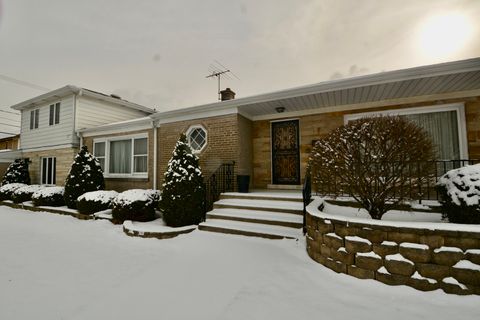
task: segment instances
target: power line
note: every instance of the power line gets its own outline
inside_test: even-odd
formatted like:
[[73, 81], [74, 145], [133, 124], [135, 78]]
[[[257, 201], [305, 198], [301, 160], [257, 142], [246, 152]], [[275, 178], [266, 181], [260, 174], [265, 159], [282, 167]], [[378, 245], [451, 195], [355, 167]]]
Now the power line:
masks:
[[51, 89], [46, 88], [29, 82], [18, 79], [8, 76], [1, 74], [0, 75], [0, 79], [4, 80], [5, 81], [28, 87], [39, 90], [46, 91], [51, 91]]

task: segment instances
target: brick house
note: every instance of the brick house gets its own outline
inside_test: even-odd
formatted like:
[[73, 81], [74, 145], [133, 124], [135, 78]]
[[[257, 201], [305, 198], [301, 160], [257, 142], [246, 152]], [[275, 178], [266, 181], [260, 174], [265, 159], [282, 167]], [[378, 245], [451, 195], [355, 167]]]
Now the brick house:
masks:
[[[252, 188], [299, 188], [305, 174], [305, 167], [313, 142], [348, 121], [359, 117], [383, 113], [404, 115], [429, 131], [438, 149], [438, 159], [480, 159], [480, 58], [471, 59], [331, 81], [233, 100], [235, 94], [229, 89], [222, 91], [223, 101], [181, 109], [160, 112], [111, 96], [72, 86], [67, 86], [11, 107], [22, 112], [21, 138], [21, 153], [32, 160], [31, 173], [33, 183], [62, 183], [80, 144], [85, 144], [97, 156], [103, 167], [108, 188], [120, 191], [131, 188], [161, 188], [163, 175], [175, 144], [181, 133], [186, 133], [191, 146], [199, 156], [204, 175], [208, 178], [222, 163], [235, 162], [235, 174], [249, 175]], [[57, 103], [60, 103], [60, 123], [56, 123]]]
[[14, 136], [5, 137], [0, 139], [0, 177], [4, 177], [3, 176], [6, 170], [12, 161], [22, 155], [18, 150], [19, 139], [20, 135], [12, 135]]
[[[235, 174], [251, 175], [251, 186], [255, 188], [297, 188], [301, 185], [308, 156], [313, 142], [348, 121], [363, 116], [378, 114], [395, 114], [404, 115], [429, 131], [438, 149], [438, 159], [456, 160], [461, 159], [480, 159], [480, 58], [471, 59], [331, 81], [244, 98], [233, 99], [234, 95], [229, 89], [222, 92], [224, 99], [220, 102], [152, 114], [142, 118], [77, 130], [84, 142], [102, 161], [107, 179], [107, 187], [119, 190], [135, 187], [142, 188], [160, 188], [163, 179], [163, 175], [175, 143], [182, 132], [186, 133], [192, 147], [199, 156], [204, 175], [208, 176], [223, 163], [235, 161]], [[121, 160], [111, 150], [121, 143], [126, 149], [133, 148], [137, 139], [147, 138], [147, 154], [130, 153]], [[148, 168], [146, 172], [137, 172], [136, 167]], [[125, 162], [124, 170], [119, 170], [119, 161]]]

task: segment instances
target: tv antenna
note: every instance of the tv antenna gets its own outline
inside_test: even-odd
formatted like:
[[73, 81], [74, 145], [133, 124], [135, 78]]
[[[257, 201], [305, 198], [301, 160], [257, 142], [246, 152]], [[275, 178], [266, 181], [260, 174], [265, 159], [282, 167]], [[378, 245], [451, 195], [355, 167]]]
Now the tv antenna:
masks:
[[218, 61], [214, 59], [214, 63], [210, 64], [209, 69], [210, 74], [205, 78], [211, 78], [215, 77], [217, 78], [218, 88], [218, 100], [221, 100], [221, 95], [220, 91], [221, 87], [221, 77], [223, 76], [229, 80], [232, 80], [232, 76], [231, 78], [230, 75], [234, 76], [235, 78], [239, 79], [233, 72]]

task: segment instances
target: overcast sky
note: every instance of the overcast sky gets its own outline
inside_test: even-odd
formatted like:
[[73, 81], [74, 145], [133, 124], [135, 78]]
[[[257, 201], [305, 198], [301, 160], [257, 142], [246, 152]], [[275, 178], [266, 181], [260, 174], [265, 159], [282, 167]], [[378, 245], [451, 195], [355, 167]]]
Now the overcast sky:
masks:
[[[12, 78], [50, 89], [54, 89], [71, 84], [110, 94], [115, 93], [125, 99], [161, 110], [175, 109], [212, 102], [217, 100], [217, 82], [206, 78], [217, 61], [233, 71], [240, 78], [222, 79], [222, 88], [230, 87], [242, 97], [340, 78], [480, 56], [480, 0], [240, 0], [236, 1], [218, 0], [74, 0], [0, 0], [0, 110], [9, 110], [9, 106], [47, 91], [18, 84]], [[425, 47], [425, 30], [436, 16], [459, 14], [468, 26], [468, 39], [452, 48]], [[13, 124], [18, 117], [0, 111], [0, 122]], [[439, 33], [458, 32], [461, 38], [466, 29], [455, 29], [453, 22], [451, 29], [435, 29]], [[0, 131], [12, 132], [17, 128], [0, 124]]]

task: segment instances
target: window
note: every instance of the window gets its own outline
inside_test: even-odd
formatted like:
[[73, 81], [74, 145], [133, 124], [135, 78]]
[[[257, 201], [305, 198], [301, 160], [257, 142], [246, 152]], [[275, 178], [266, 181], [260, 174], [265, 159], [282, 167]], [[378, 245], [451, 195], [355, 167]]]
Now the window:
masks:
[[41, 158], [41, 184], [45, 184], [54, 185], [56, 182], [56, 158], [54, 157], [45, 157]]
[[55, 124], [58, 124], [60, 119], [60, 102], [53, 104], [50, 105], [49, 121], [49, 125], [51, 126]]
[[99, 161], [106, 176], [115, 177], [124, 177], [128, 176], [139, 177], [146, 177], [148, 170], [148, 138], [144, 136], [138, 136], [126, 138], [112, 138], [94, 142], [94, 154]]
[[39, 109], [35, 109], [30, 111], [30, 130], [36, 129], [38, 128], [39, 120]]
[[203, 150], [207, 143], [207, 131], [201, 126], [193, 126], [188, 129], [186, 136], [187, 135], [188, 142], [190, 146], [194, 152], [200, 152]]
[[97, 159], [98, 160], [103, 171], [105, 172], [105, 142], [96, 142], [98, 143], [94, 143], [94, 155]]
[[[449, 160], [468, 159], [466, 144], [466, 131], [464, 117], [464, 110], [463, 105], [454, 104], [456, 105], [446, 105], [407, 109], [382, 111], [382, 114], [397, 115], [404, 117], [415, 123], [429, 133], [436, 148], [438, 159]], [[345, 116], [345, 123], [352, 120], [367, 116], [372, 116], [379, 113], [364, 113]]]

